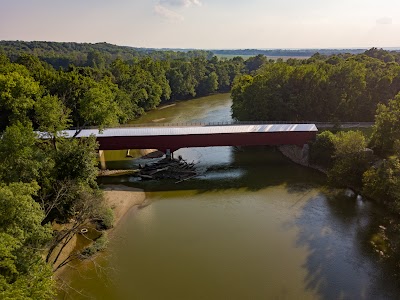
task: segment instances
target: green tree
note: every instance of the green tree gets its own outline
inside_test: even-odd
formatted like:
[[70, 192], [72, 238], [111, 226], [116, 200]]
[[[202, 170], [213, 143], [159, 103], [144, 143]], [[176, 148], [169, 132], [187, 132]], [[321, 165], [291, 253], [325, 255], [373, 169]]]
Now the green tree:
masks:
[[365, 194], [369, 197], [378, 201], [384, 202], [388, 204], [397, 211], [400, 211], [400, 159], [396, 156], [390, 156], [389, 158], [382, 161], [378, 166], [374, 166], [365, 172], [363, 176], [363, 190]]
[[101, 128], [108, 126], [114, 125], [118, 124], [118, 120], [120, 113], [120, 111], [115, 100], [115, 95], [107, 85], [103, 84], [97, 84], [93, 87], [88, 89], [83, 95], [79, 102], [79, 114], [81, 118], [84, 122], [83, 126], [88, 125], [95, 125]]
[[11, 126], [7, 127], [1, 136], [0, 143], [0, 180], [6, 182], [30, 182], [34, 180], [38, 180], [43, 171], [48, 168], [48, 167], [51, 162], [36, 145], [37, 141], [37, 137], [32, 128], [30, 123], [23, 124], [18, 122]]
[[35, 101], [35, 97], [40, 94], [40, 88], [38, 83], [34, 81], [34, 79], [28, 76], [20, 74], [19, 72], [14, 71], [7, 74], [0, 74], [0, 107], [10, 112], [9, 117], [10, 121], [17, 120], [22, 120], [25, 118], [28, 111], [33, 108]]
[[373, 133], [371, 139], [371, 145], [376, 152], [382, 155], [393, 154], [394, 150], [394, 145], [395, 141], [400, 139], [400, 92], [394, 99], [389, 101], [388, 105], [382, 104], [378, 105], [377, 114], [375, 118], [375, 124], [373, 128]]
[[51, 237], [51, 228], [48, 226], [42, 226], [43, 213], [38, 205], [31, 196], [35, 195], [39, 187], [36, 183], [12, 183], [8, 185], [0, 184], [0, 298], [5, 299], [53, 299], [55, 290], [51, 270], [44, 262], [41, 256], [41, 250]]
[[263, 65], [267, 63], [267, 58], [266, 56], [262, 54], [259, 54], [256, 56], [248, 58], [245, 62], [245, 66], [247, 73], [251, 73], [257, 70]]
[[106, 60], [103, 54], [96, 50], [92, 50], [88, 53], [87, 58], [87, 64], [89, 67], [103, 69], [105, 68]]
[[172, 91], [171, 98], [174, 99], [182, 99], [190, 97], [194, 97], [196, 94], [195, 90], [197, 83], [196, 79], [194, 75], [194, 69], [192, 65], [188, 62], [182, 61], [176, 61], [171, 64], [171, 68], [167, 72], [167, 77], [170, 84], [171, 90]]
[[363, 174], [368, 168], [368, 162], [365, 151], [366, 141], [362, 132], [358, 131], [351, 131], [345, 132], [341, 131], [335, 136], [334, 143], [335, 148], [334, 157], [334, 163], [332, 168], [328, 173], [328, 179], [332, 184], [345, 187], [349, 185], [360, 189], [362, 185], [362, 178]]
[[94, 136], [89, 138], [69, 139], [60, 139], [54, 159], [55, 161], [55, 167], [57, 176], [56, 178], [61, 181], [66, 180], [75, 180], [80, 184], [86, 185], [95, 188], [97, 188], [96, 180], [98, 171], [97, 166], [97, 152], [96, 154], [97, 144]]
[[38, 99], [35, 104], [35, 119], [39, 126], [38, 128], [40, 131], [49, 133], [52, 137], [56, 137], [60, 131], [67, 129], [71, 121], [69, 117], [71, 111], [59, 100], [57, 96], [52, 96], [48, 95]]
[[333, 161], [333, 157], [335, 150], [335, 135], [329, 131], [325, 131], [320, 134], [318, 134], [315, 141], [311, 144], [310, 153], [310, 161], [312, 164], [316, 164], [327, 168], [332, 166]]

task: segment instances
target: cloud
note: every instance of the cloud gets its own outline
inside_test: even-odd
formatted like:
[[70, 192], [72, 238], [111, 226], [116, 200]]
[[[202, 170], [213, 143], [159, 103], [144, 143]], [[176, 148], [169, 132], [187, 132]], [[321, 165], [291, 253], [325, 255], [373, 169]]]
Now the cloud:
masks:
[[200, 0], [160, 0], [159, 4], [164, 5], [162, 6], [180, 7], [188, 7], [193, 5], [197, 6], [201, 6], [202, 4]]
[[183, 21], [184, 19], [183, 15], [180, 14], [174, 10], [173, 10], [169, 7], [171, 7], [175, 9], [187, 8], [191, 6], [200, 6], [202, 5], [201, 0], [159, 0], [157, 4], [154, 6], [154, 10], [156, 14], [171, 21]]
[[377, 19], [376, 22], [378, 25], [391, 25], [393, 22], [392, 18], [388, 17], [384, 17], [379, 19]]
[[156, 4], [154, 7], [154, 10], [156, 14], [171, 21], [175, 21], [180, 22], [184, 20], [184, 17], [178, 13], [172, 10], [171, 10], [164, 6], [160, 4]]

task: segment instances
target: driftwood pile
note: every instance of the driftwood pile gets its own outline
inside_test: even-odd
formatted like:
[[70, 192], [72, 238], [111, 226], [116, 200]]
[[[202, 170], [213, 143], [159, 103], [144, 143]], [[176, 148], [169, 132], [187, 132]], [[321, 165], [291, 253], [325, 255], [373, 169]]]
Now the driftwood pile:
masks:
[[194, 163], [188, 163], [184, 160], [180, 158], [178, 159], [170, 159], [166, 158], [154, 163], [149, 165], [139, 166], [139, 172], [138, 176], [143, 180], [147, 180], [156, 179], [156, 180], [163, 179], [172, 179], [179, 180], [174, 183], [178, 183], [200, 175], [196, 172]]

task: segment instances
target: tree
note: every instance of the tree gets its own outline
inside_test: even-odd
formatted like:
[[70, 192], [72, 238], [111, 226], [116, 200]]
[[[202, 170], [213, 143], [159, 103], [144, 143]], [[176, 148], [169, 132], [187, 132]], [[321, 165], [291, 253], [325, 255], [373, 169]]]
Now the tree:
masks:
[[393, 154], [394, 150], [394, 145], [395, 141], [400, 139], [400, 92], [394, 99], [389, 101], [388, 105], [382, 104], [378, 105], [377, 114], [375, 118], [375, 124], [373, 128], [373, 133], [371, 139], [371, 145], [374, 150], [379, 154], [384, 155]]
[[372, 167], [364, 173], [363, 178], [363, 189], [364, 193], [373, 199], [379, 201], [384, 202], [388, 204], [397, 211], [400, 211], [400, 159], [396, 156], [390, 156], [389, 158], [384, 160], [377, 166]]
[[9, 113], [9, 120], [12, 121], [19, 120], [23, 120], [26, 116], [27, 112], [32, 108], [35, 102], [35, 97], [39, 95], [40, 91], [39, 83], [35, 82], [33, 78], [25, 75], [25, 76], [18, 72], [14, 71], [7, 74], [0, 74], [0, 107], [10, 112]]
[[319, 165], [325, 167], [331, 167], [333, 162], [333, 157], [335, 149], [335, 145], [334, 141], [336, 136], [330, 131], [325, 131], [320, 134], [318, 134], [315, 141], [311, 144], [310, 159], [311, 163]]
[[350, 185], [351, 187], [361, 188], [362, 184], [362, 175], [368, 168], [368, 161], [365, 152], [366, 142], [363, 133], [359, 131], [351, 131], [345, 132], [341, 131], [335, 136], [334, 143], [335, 148], [334, 155], [334, 163], [332, 168], [328, 173], [328, 179], [332, 184], [345, 187]]
[[47, 95], [38, 99], [35, 104], [35, 119], [39, 126], [38, 128], [40, 131], [49, 133], [53, 137], [57, 136], [61, 130], [67, 129], [72, 120], [69, 117], [70, 113], [70, 109], [66, 108], [64, 104], [59, 100], [57, 96]]
[[172, 99], [183, 99], [189, 97], [194, 97], [196, 94], [195, 88], [197, 84], [197, 82], [194, 76], [194, 69], [192, 65], [188, 62], [182, 61], [174, 61], [170, 68], [167, 72], [167, 77], [170, 84], [171, 90], [172, 91], [171, 96]]
[[12, 183], [8, 185], [0, 184], [0, 297], [3, 299], [53, 299], [54, 293], [54, 283], [51, 277], [52, 274], [50, 268], [44, 262], [41, 256], [41, 250], [51, 237], [51, 228], [48, 226], [42, 226], [43, 213], [38, 205], [32, 198], [40, 187], [34, 182], [32, 183]]
[[55, 161], [55, 168], [57, 176], [57, 180], [63, 181], [64, 180], [76, 180], [78, 184], [82, 184], [93, 188], [97, 188], [96, 180], [98, 171], [97, 166], [97, 152], [96, 154], [97, 144], [94, 136], [89, 138], [69, 139], [60, 139], [54, 159]]
[[141, 67], [149, 72], [157, 85], [161, 88], [162, 92], [161, 97], [161, 101], [165, 101], [164, 102], [169, 100], [171, 96], [171, 88], [167, 79], [166, 72], [169, 68], [169, 62], [165, 61], [160, 61], [154, 60], [148, 57], [146, 58], [141, 60], [140, 63]]
[[93, 125], [98, 126], [102, 128], [109, 126], [118, 124], [118, 120], [120, 113], [120, 111], [115, 100], [115, 96], [109, 88], [104, 84], [97, 84], [85, 92], [79, 102], [80, 105], [79, 110], [79, 114], [81, 118], [84, 122], [83, 126], [88, 125]]
[[99, 52], [100, 51], [94, 50], [92, 50], [88, 53], [87, 58], [87, 64], [89, 67], [103, 69], [105, 68], [105, 63], [106, 61], [104, 55]]
[[23, 124], [19, 122], [6, 128], [1, 137], [0, 144], [0, 180], [4, 182], [24, 182], [28, 183], [34, 180], [38, 180], [40, 176], [51, 165], [51, 159], [50, 159], [44, 155], [40, 148], [36, 147], [37, 139], [30, 123]]
[[266, 63], [267, 63], [267, 58], [266, 56], [262, 54], [259, 54], [256, 56], [248, 58], [245, 62], [245, 67], [248, 74], [249, 72], [249, 74], [257, 70], [263, 65]]

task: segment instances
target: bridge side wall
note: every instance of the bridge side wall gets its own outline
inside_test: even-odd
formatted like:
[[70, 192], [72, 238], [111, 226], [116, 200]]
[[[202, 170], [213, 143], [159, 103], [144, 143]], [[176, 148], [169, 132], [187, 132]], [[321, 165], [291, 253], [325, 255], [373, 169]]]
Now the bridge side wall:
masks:
[[97, 140], [100, 145], [100, 150], [142, 149], [158, 149], [164, 152], [168, 149], [174, 151], [181, 148], [198, 147], [227, 146], [241, 146], [270, 145], [274, 146], [281, 145], [297, 145], [301, 146], [315, 139], [317, 132], [251, 132], [249, 133], [212, 134], [199, 135], [184, 135], [162, 136], [148, 136], [126, 137], [98, 137]]

